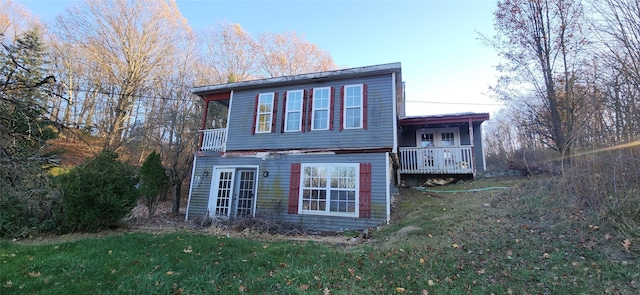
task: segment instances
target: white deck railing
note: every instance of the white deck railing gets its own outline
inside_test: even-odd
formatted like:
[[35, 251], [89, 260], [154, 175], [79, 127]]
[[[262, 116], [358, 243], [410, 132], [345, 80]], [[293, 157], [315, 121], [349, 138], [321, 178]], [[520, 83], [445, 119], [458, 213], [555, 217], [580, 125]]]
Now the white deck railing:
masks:
[[198, 130], [203, 133], [202, 143], [201, 150], [206, 151], [223, 151], [225, 147], [226, 143], [226, 129], [209, 129], [205, 130]]
[[400, 173], [409, 174], [470, 174], [474, 172], [472, 146], [460, 146], [456, 147], [421, 148], [417, 147], [399, 147]]

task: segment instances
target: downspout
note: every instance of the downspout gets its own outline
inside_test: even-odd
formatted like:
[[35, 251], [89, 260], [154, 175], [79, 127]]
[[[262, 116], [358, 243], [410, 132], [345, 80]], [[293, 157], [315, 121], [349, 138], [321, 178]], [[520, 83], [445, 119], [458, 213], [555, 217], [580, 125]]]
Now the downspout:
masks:
[[472, 171], [473, 177], [475, 178], [476, 174], [476, 170], [475, 151], [475, 147], [474, 143], [475, 137], [474, 139], [473, 124], [472, 118], [468, 120], [469, 132], [470, 137], [471, 153]]

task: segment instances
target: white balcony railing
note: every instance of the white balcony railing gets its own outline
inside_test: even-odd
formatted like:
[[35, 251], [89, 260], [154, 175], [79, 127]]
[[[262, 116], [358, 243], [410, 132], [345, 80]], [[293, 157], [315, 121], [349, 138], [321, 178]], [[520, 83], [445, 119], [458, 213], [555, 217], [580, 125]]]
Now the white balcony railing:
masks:
[[421, 148], [417, 147], [399, 147], [400, 173], [409, 174], [470, 174], [474, 172], [472, 146], [460, 146], [456, 147]]
[[226, 141], [226, 129], [209, 129], [205, 130], [198, 130], [203, 133], [202, 141], [201, 150], [206, 151], [223, 151], [225, 147]]

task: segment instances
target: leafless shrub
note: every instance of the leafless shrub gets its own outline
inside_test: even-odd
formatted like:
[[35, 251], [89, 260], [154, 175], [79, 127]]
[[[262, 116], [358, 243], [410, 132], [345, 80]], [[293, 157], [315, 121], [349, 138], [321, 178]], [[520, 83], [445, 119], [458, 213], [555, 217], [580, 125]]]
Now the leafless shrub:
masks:
[[633, 235], [640, 235], [640, 145], [627, 144], [616, 147], [582, 152], [575, 155], [571, 160], [571, 165], [564, 175], [561, 185], [565, 186], [568, 195], [573, 195], [581, 207], [598, 212], [605, 218], [610, 220], [624, 232]]

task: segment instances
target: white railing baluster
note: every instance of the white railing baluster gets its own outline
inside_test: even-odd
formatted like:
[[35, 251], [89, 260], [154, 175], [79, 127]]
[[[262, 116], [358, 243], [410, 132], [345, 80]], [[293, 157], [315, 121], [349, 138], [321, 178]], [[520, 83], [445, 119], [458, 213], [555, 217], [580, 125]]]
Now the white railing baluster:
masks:
[[469, 174], [474, 172], [472, 146], [460, 146], [458, 147], [444, 147], [430, 148], [408, 147], [399, 147], [399, 154], [401, 166], [400, 173], [411, 174]]
[[226, 141], [226, 129], [208, 129], [206, 130], [198, 130], [203, 133], [203, 136], [201, 150], [206, 151], [222, 151], [225, 149]]

